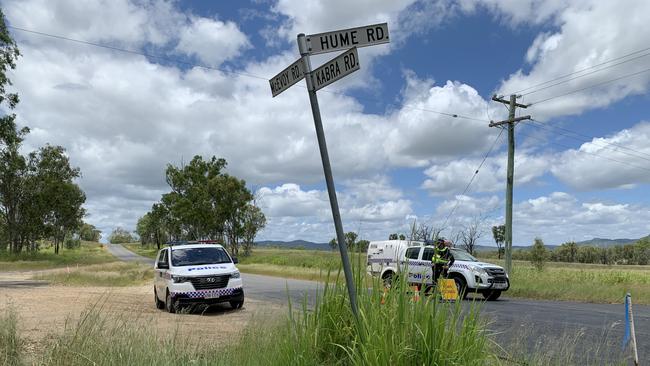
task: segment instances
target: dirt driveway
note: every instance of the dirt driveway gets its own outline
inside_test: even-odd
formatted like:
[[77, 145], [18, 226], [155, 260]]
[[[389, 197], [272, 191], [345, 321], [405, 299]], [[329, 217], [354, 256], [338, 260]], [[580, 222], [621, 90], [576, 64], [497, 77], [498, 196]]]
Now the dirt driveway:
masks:
[[34, 272], [15, 273], [0, 273], [0, 315], [10, 306], [17, 313], [19, 334], [26, 342], [26, 350], [38, 353], [42, 348], [42, 342], [55, 333], [62, 333], [66, 324], [74, 324], [84, 312], [94, 306], [99, 309], [101, 313], [126, 319], [159, 334], [171, 334], [175, 332], [190, 339], [198, 337], [203, 338], [196, 340], [203, 343], [208, 339], [210, 343], [232, 342], [253, 319], [261, 322], [278, 317], [285, 311], [282, 306], [259, 301], [248, 297], [242, 310], [232, 310], [228, 304], [217, 305], [204, 309], [197, 309], [191, 314], [170, 314], [155, 308], [151, 285], [122, 287], [116, 288], [96, 287], [54, 286], [28, 280]]

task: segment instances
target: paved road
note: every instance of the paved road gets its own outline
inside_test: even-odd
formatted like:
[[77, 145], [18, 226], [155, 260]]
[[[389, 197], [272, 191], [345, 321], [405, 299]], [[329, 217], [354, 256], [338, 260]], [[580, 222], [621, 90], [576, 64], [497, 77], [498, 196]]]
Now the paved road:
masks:
[[[490, 320], [490, 330], [496, 333], [497, 340], [504, 346], [518, 340], [530, 348], [543, 347], [550, 343], [566, 343], [563, 337], [571, 338], [578, 351], [591, 352], [597, 347], [606, 347], [609, 351], [604, 354], [614, 357], [620, 348], [620, 343], [623, 337], [624, 305], [593, 304], [557, 301], [539, 301], [515, 299], [505, 297], [498, 301], [490, 302], [479, 302], [482, 314]], [[300, 304], [306, 298], [309, 304], [313, 304], [315, 296], [321, 285], [316, 282], [249, 274], [243, 274], [246, 294], [257, 299], [286, 304], [290, 297], [293, 304]], [[640, 360], [650, 359], [650, 307], [635, 305], [634, 310], [636, 331]], [[153, 264], [153, 260], [135, 254], [118, 245], [108, 245], [109, 251], [121, 259]], [[468, 300], [463, 303], [468, 308], [473, 302]]]

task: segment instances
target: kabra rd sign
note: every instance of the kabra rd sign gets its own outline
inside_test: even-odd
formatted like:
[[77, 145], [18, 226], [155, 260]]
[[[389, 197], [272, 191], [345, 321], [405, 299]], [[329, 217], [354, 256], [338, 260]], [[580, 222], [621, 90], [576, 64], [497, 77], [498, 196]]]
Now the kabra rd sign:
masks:
[[389, 43], [389, 36], [387, 23], [378, 24], [323, 33], [306, 36], [308, 50], [311, 55], [347, 49], [354, 47], [361, 47], [370, 46], [378, 44]]
[[358, 55], [356, 46], [345, 52], [313, 71], [312, 78], [315, 92], [316, 91], [350, 74], [360, 68]]
[[296, 83], [304, 78], [304, 71], [302, 58], [296, 61], [274, 77], [269, 81], [273, 97], [278, 95]]

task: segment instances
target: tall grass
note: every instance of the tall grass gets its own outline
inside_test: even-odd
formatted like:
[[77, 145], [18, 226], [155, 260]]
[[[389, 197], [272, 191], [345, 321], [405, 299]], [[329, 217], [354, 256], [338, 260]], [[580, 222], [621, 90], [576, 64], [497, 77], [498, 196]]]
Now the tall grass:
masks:
[[86, 266], [59, 270], [55, 272], [51, 272], [36, 274], [32, 279], [41, 280], [45, 280], [53, 284], [61, 285], [80, 286], [106, 286], [117, 287], [144, 284], [152, 282], [154, 272], [152, 266], [138, 263], [115, 262], [106, 264]]
[[7, 366], [20, 365], [20, 340], [17, 334], [17, 321], [15, 312], [11, 308], [7, 308], [4, 314], [0, 315], [0, 366]]
[[[464, 312], [460, 304], [441, 303], [433, 298], [414, 301], [405, 284], [398, 283], [386, 294], [378, 287], [371, 292], [365, 288], [358, 290], [359, 318], [357, 323], [350, 309], [346, 289], [341, 286], [326, 284], [314, 307], [308, 308], [305, 301], [298, 309], [289, 308], [287, 317], [270, 325], [262, 321], [255, 321], [244, 333], [241, 339], [233, 339], [230, 344], [214, 345], [209, 342], [210, 334], [204, 335], [206, 340], [201, 344], [173, 333], [169, 335], [147, 332], [131, 319], [106, 316], [99, 305], [86, 312], [77, 323], [67, 325], [62, 335], [56, 336], [54, 341], [42, 358], [42, 365], [149, 365], [177, 365], [181, 364], [204, 365], [437, 365], [483, 365], [494, 360], [484, 326], [476, 309]], [[357, 275], [357, 284], [361, 283], [362, 276]]]
[[61, 248], [59, 254], [55, 254], [52, 246], [45, 244], [37, 252], [24, 252], [16, 254], [5, 251], [0, 251], [0, 271], [7, 271], [30, 270], [63, 267], [71, 265], [85, 265], [107, 263], [116, 261], [116, 258], [105, 249], [100, 243], [88, 242], [83, 242], [79, 248], [69, 249]]

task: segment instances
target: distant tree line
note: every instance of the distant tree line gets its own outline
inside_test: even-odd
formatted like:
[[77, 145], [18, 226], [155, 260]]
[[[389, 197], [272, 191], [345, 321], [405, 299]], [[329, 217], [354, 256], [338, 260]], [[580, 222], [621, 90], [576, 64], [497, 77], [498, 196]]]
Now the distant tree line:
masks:
[[[44, 239], [53, 241], [57, 254], [62, 243], [82, 227], [82, 218], [85, 212], [82, 206], [86, 198], [84, 192], [73, 181], [81, 175], [79, 169], [71, 166], [63, 147], [46, 145], [26, 155], [21, 154], [22, 143], [29, 132], [29, 127], [18, 128], [15, 114], [0, 116], [0, 251], [8, 251], [19, 253], [24, 250], [34, 251], [38, 249], [38, 241]], [[3, 15], [0, 11], [0, 105], [3, 110], [13, 110], [18, 103], [19, 99], [17, 94], [7, 92], [5, 88], [12, 84], [5, 73], [10, 69], [14, 69], [16, 61], [20, 54], [6, 27]]]
[[[638, 240], [636, 243], [619, 246], [604, 247], [584, 246], [580, 246], [573, 242], [567, 242], [553, 249], [548, 249], [548, 253], [546, 259], [556, 262], [606, 264], [650, 265], [650, 236]], [[533, 260], [533, 253], [531, 249], [515, 249], [512, 254], [512, 259], [531, 261]], [[482, 254], [482, 256], [496, 256], [496, 252]]]
[[[206, 161], [200, 156], [195, 156], [187, 166], [177, 167], [168, 163], [165, 174], [167, 183], [172, 191], [162, 195], [160, 202], [153, 204], [152, 209], [138, 220], [136, 230], [142, 244], [153, 244], [159, 248], [168, 241], [181, 240], [201, 240], [212, 239], [219, 240], [227, 246], [231, 254], [235, 256], [241, 254], [245, 256], [251, 253], [256, 235], [266, 224], [266, 219], [260, 208], [255, 205], [254, 196], [246, 186], [245, 181], [223, 172], [227, 164], [225, 160], [214, 157]], [[116, 241], [125, 239], [116, 237]]]
[[[361, 252], [366, 252], [368, 248], [370, 242], [367, 240], [362, 240], [364, 239], [359, 240], [358, 234], [354, 232], [345, 232], [346, 247], [348, 251]], [[338, 249], [338, 243], [336, 238], [330, 239], [329, 245], [332, 250]]]

